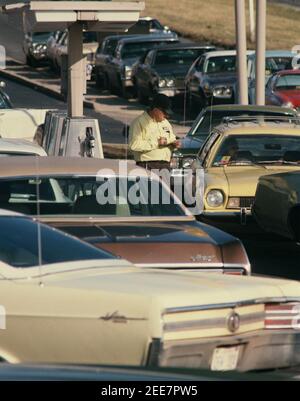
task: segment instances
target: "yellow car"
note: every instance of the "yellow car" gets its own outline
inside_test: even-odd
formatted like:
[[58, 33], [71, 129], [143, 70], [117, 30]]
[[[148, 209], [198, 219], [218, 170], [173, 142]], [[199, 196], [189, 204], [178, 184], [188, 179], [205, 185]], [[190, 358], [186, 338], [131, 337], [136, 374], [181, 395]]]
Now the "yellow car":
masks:
[[204, 168], [205, 175], [203, 217], [225, 217], [240, 216], [241, 220], [245, 220], [247, 215], [251, 214], [251, 208], [254, 201], [257, 184], [260, 177], [266, 175], [283, 172], [288, 172], [300, 169], [300, 125], [257, 120], [248, 122], [230, 122], [216, 127], [201, 149], [197, 161], [196, 166]]

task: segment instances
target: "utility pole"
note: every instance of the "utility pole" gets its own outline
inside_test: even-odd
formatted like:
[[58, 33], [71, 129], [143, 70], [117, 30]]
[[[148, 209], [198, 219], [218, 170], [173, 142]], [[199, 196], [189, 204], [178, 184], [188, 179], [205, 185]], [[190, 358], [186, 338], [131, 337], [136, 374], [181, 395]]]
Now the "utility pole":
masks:
[[245, 0], [235, 0], [236, 31], [237, 45], [237, 52], [238, 74], [238, 86], [239, 100], [239, 104], [244, 105], [248, 105], [248, 84], [247, 61], [247, 44], [246, 23]]
[[82, 31], [83, 31], [81, 22], [76, 22], [69, 26], [68, 33], [68, 68], [69, 72], [68, 97], [68, 117], [83, 117], [83, 101], [85, 70], [85, 59], [83, 55], [83, 44]]
[[256, 11], [257, 15], [256, 28], [256, 105], [265, 105], [265, 63], [266, 41], [266, 0], [256, 0]]
[[255, 42], [255, 15], [254, 4], [254, 0], [249, 0], [249, 6], [250, 24], [250, 42], [253, 43]]

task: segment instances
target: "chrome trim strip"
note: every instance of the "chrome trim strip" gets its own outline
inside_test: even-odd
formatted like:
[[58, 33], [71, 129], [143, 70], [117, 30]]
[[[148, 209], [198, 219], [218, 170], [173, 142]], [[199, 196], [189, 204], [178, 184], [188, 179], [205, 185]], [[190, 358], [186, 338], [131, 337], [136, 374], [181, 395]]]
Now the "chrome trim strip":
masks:
[[195, 221], [195, 217], [193, 215], [175, 216], [170, 216], [166, 217], [162, 216], [152, 217], [119, 217], [113, 216], [109, 217], [89, 216], [90, 215], [57, 216], [41, 215], [39, 219], [44, 222], [74, 223], [86, 222], [93, 223], [110, 222], [108, 223], [115, 222], [121, 223], [124, 222], [130, 222], [128, 223], [137, 222], [143, 223], [146, 222], [171, 222], [169, 223], [176, 222], [186, 222]]
[[140, 263], [136, 263], [133, 265], [140, 267], [150, 267], [154, 268], [158, 267], [169, 268], [174, 268], [189, 267], [187, 268], [207, 267], [209, 271], [210, 267], [234, 269], [240, 270], [244, 270], [246, 269], [248, 265], [244, 266], [240, 264], [235, 264], [225, 263], [227, 264], [219, 263], [209, 263], [205, 262], [207, 263]]
[[[164, 332], [188, 331], [189, 330], [203, 329], [226, 328], [226, 324], [227, 318], [223, 317], [219, 318], [206, 319], [195, 321], [176, 322], [164, 323], [163, 328]], [[244, 315], [240, 315], [240, 320], [241, 326], [243, 329], [242, 325], [257, 323], [261, 322], [264, 323], [265, 316], [265, 312], [259, 312]]]
[[300, 302], [300, 297], [293, 297], [295, 298], [290, 297], [284, 298], [286, 297], [279, 298], [278, 296], [273, 298], [268, 298], [252, 299], [243, 301], [239, 301], [230, 303], [216, 304], [201, 305], [167, 308], [163, 311], [163, 315], [166, 314], [179, 313], [199, 311], [207, 310], [220, 309], [226, 309], [231, 308], [233, 309], [238, 307], [263, 304], [277, 303]]

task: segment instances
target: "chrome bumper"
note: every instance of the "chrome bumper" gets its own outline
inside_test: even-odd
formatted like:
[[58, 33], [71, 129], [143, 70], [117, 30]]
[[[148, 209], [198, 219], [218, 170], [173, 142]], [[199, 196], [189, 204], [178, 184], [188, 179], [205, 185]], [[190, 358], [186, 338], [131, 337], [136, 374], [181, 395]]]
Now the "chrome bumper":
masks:
[[225, 347], [240, 347], [236, 370], [242, 372], [256, 370], [262, 370], [284, 368], [299, 365], [300, 361], [300, 332], [296, 332], [292, 330], [261, 330], [259, 331], [227, 337], [213, 338], [209, 338], [194, 340], [170, 341], [165, 343], [155, 340], [152, 345], [148, 361], [150, 365], [154, 365], [162, 367], [176, 367], [193, 368], [211, 370], [213, 356], [215, 349]]

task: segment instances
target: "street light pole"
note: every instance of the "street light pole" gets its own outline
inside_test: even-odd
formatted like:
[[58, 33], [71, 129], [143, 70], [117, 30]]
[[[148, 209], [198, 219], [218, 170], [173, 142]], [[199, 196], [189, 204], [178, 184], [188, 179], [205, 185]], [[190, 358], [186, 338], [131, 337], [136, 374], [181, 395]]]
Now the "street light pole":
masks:
[[250, 39], [251, 43], [254, 43], [255, 41], [255, 17], [254, 4], [254, 0], [249, 0], [249, 7], [250, 25]]
[[256, 31], [256, 105], [265, 105], [265, 63], [266, 41], [266, 0], [256, 0], [256, 10], [257, 14]]
[[235, 0], [236, 29], [237, 45], [238, 76], [238, 80], [239, 104], [244, 105], [248, 105], [248, 91], [247, 56], [247, 46], [246, 23], [245, 0]]
[[83, 52], [82, 23], [80, 22], [76, 22], [69, 26], [68, 31], [68, 68], [69, 72], [68, 95], [68, 116], [72, 118], [73, 117], [83, 117], [83, 99], [85, 70], [85, 66]]

